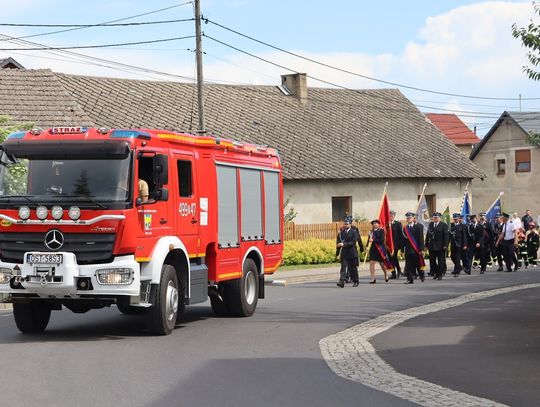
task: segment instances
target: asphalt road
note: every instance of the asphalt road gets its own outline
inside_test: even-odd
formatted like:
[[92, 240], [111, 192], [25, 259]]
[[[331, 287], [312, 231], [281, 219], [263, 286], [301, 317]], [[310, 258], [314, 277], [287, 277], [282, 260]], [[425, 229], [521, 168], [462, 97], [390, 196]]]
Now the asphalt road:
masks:
[[516, 273], [493, 273], [407, 285], [401, 280], [371, 285], [364, 278], [358, 288], [337, 289], [334, 282], [305, 284], [282, 287], [267, 287], [267, 299], [261, 301], [253, 318], [223, 319], [214, 317], [208, 305], [189, 307], [185, 319], [169, 337], [151, 337], [145, 331], [143, 322], [139, 317], [121, 315], [114, 307], [76, 316], [67, 310], [53, 313], [47, 332], [37, 335], [23, 335], [18, 332], [9, 311], [0, 312], [0, 364], [3, 372], [0, 384], [0, 405], [51, 406], [211, 406], [407, 406], [412, 404], [395, 397], [338, 377], [328, 368], [321, 356], [318, 344], [320, 339], [371, 318], [393, 311], [429, 303], [471, 292], [510, 285], [540, 281], [540, 272], [527, 271]]

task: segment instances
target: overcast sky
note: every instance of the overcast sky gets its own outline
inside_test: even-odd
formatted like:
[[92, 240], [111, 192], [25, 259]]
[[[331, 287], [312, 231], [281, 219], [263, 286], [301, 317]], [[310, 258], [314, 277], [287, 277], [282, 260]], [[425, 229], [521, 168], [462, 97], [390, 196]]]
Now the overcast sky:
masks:
[[[378, 79], [429, 90], [455, 94], [499, 98], [522, 98], [521, 110], [540, 110], [540, 83], [529, 80], [522, 72], [526, 51], [511, 35], [511, 23], [527, 24], [534, 15], [531, 1], [504, 1], [484, 2], [460, 0], [363, 1], [201, 0], [202, 15], [213, 21], [265, 42], [319, 61]], [[280, 83], [280, 74], [290, 73], [285, 68], [310, 75], [338, 85], [353, 88], [398, 87], [339, 72], [270, 48], [211, 24], [203, 24], [205, 35], [283, 66], [277, 67], [207, 38], [203, 39], [205, 80], [219, 83], [276, 85]], [[96, 0], [92, 2], [79, 2], [64, 0], [1, 0], [0, 23], [63, 24], [93, 24], [116, 20], [176, 5], [168, 10], [122, 21], [135, 22], [193, 18], [193, 5], [171, 0]], [[194, 78], [194, 38], [175, 41], [101, 49], [72, 50], [79, 53], [190, 78]], [[95, 27], [26, 39], [40, 44], [54, 47], [135, 42], [192, 36], [194, 32], [193, 20], [171, 24], [118, 27]], [[504, 110], [520, 110], [519, 100], [495, 100], [468, 98], [415, 91], [401, 87], [402, 92], [424, 111], [447, 112], [444, 108], [456, 112], [470, 127], [477, 126], [479, 135], [484, 134]], [[55, 71], [86, 75], [114, 76], [156, 80], [184, 80], [168, 76], [134, 71], [130, 68], [112, 69], [109, 63], [79, 59], [76, 64], [72, 55], [39, 51], [2, 51], [0, 57], [12, 56], [28, 68], [49, 68]], [[17, 37], [46, 33], [60, 28], [0, 27], [1, 34]], [[0, 49], [30, 47], [0, 39]], [[307, 86], [318, 87], [328, 85], [309, 78]]]

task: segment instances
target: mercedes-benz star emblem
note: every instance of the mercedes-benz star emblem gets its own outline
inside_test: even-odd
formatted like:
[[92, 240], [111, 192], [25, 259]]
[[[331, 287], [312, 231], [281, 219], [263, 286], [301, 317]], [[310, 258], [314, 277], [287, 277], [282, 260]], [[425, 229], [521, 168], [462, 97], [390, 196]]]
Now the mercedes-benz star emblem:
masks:
[[48, 249], [53, 250], [55, 251], [61, 249], [64, 244], [64, 236], [59, 230], [53, 229], [48, 232], [45, 236], [45, 244]]

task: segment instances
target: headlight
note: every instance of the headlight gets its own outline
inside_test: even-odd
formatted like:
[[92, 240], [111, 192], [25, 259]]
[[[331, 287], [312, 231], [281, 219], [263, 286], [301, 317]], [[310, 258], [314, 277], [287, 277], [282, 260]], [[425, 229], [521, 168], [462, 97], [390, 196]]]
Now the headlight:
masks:
[[30, 208], [26, 206], [20, 206], [18, 214], [20, 219], [25, 220], [29, 219], [30, 215]]
[[108, 269], [100, 269], [96, 271], [96, 275], [99, 285], [128, 285], [132, 283], [134, 279], [133, 276], [133, 269], [129, 268], [112, 268]]
[[37, 218], [41, 220], [45, 220], [47, 217], [48, 213], [48, 209], [44, 206], [38, 206], [36, 209], [36, 214]]
[[8, 268], [0, 268], [0, 284], [8, 284], [12, 276], [12, 270]]
[[71, 219], [75, 221], [79, 219], [81, 214], [80, 211], [79, 207], [75, 206], [73, 206], [69, 208], [68, 215], [70, 218]]
[[59, 206], [53, 206], [51, 210], [52, 217], [56, 220], [60, 220], [62, 218], [63, 214], [63, 208]]

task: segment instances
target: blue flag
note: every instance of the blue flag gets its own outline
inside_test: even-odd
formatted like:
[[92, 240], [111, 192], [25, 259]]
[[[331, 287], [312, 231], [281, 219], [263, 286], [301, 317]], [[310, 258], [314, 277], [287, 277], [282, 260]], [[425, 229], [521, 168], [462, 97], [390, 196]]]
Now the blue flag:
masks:
[[461, 211], [461, 216], [463, 217], [463, 221], [465, 224], [468, 223], [468, 216], [470, 215], [471, 211], [468, 194], [468, 192], [465, 192], [464, 199]]
[[487, 221], [493, 224], [496, 222], [497, 218], [501, 213], [501, 203], [500, 198], [498, 198], [489, 209], [486, 213], [486, 217]]

